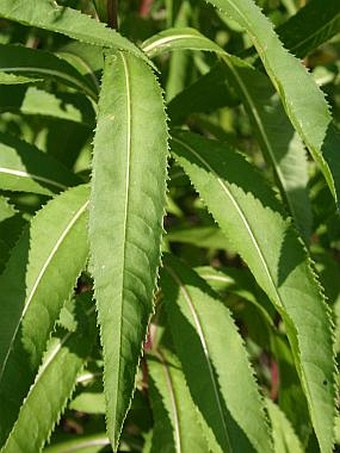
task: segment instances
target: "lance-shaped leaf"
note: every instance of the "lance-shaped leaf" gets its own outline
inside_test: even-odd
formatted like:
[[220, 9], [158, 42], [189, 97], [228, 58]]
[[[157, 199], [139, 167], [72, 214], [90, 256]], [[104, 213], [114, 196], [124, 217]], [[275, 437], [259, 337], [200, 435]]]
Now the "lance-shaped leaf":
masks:
[[180, 362], [175, 355], [166, 350], [162, 349], [155, 352], [155, 355], [149, 355], [147, 361], [149, 376], [149, 383], [151, 402], [153, 410], [155, 423], [153, 430], [151, 453], [158, 453], [164, 448], [168, 451], [179, 453], [192, 452], [200, 452], [205, 453], [209, 451], [208, 445], [198, 421], [197, 413], [197, 409], [194, 404], [187, 386]]
[[51, 201], [39, 212], [14, 248], [5, 270], [0, 279], [0, 396], [2, 403], [0, 407], [0, 443], [4, 440], [16, 417], [21, 403], [32, 383], [33, 374], [39, 365], [51, 332], [63, 304], [71, 296], [77, 278], [85, 264], [88, 252], [86, 225], [87, 219], [87, 209], [89, 190], [87, 186], [78, 186], [62, 194]]
[[260, 9], [253, 0], [207, 0], [241, 25], [247, 32], [254, 45], [275, 88], [280, 96], [286, 112], [295, 128], [309, 149], [314, 159], [318, 164], [326, 179], [328, 185], [338, 206], [339, 205], [338, 194], [340, 190], [340, 160], [338, 154], [340, 143], [340, 134], [333, 123], [328, 105], [323, 94], [301, 63], [285, 49], [274, 31], [272, 23], [262, 14]]
[[299, 439], [289, 421], [284, 414], [277, 405], [273, 403], [270, 399], [266, 399], [266, 403], [269, 415], [271, 422], [273, 435], [274, 445], [274, 452], [277, 453], [293, 452], [296, 453], [303, 453], [304, 450]]
[[217, 64], [206, 74], [200, 78], [177, 95], [169, 102], [167, 111], [173, 126], [184, 122], [190, 114], [195, 113], [210, 112], [222, 107], [227, 106], [233, 107], [241, 103], [232, 88], [227, 82], [226, 65], [222, 62]]
[[52, 94], [40, 89], [33, 87], [14, 86], [5, 88], [0, 86], [0, 112], [12, 111], [16, 113], [19, 112], [25, 115], [44, 116], [50, 118], [74, 122], [93, 129], [95, 121], [95, 113], [90, 101], [80, 93], [69, 93], [61, 92]]
[[173, 140], [173, 151], [223, 231], [233, 242], [236, 249], [248, 265], [258, 283], [267, 294], [283, 318], [293, 353], [296, 367], [308, 402], [311, 417], [322, 451], [329, 452], [332, 446], [334, 414], [334, 365], [331, 326], [329, 311], [314, 275], [309, 258], [291, 222], [280, 213], [283, 209], [257, 171], [238, 154], [223, 144], [190, 134], [182, 133]]
[[34, 146], [14, 137], [4, 133], [0, 133], [0, 162], [1, 190], [30, 192], [47, 195], [51, 195], [56, 192], [63, 190], [70, 186], [75, 185], [81, 181], [69, 170], [52, 157], [41, 151]]
[[325, 42], [329, 40], [340, 32], [340, 4], [338, 0], [311, 0], [293, 16], [276, 30], [280, 38], [288, 49], [298, 57], [305, 57], [311, 51], [315, 49]]
[[80, 436], [73, 436], [68, 440], [57, 442], [53, 445], [49, 446], [42, 451], [45, 453], [98, 453], [102, 452], [104, 448], [109, 446], [110, 442], [106, 434], [107, 433], [99, 433], [97, 434], [88, 435]]
[[227, 79], [239, 93], [252, 124], [254, 131], [266, 160], [272, 167], [283, 198], [303, 238], [308, 244], [311, 231], [312, 221], [311, 209], [307, 191], [308, 177], [307, 161], [303, 145], [284, 112], [281, 102], [277, 99], [272, 85], [266, 76], [237, 58], [230, 56], [223, 59], [226, 64]]
[[25, 221], [20, 213], [17, 212], [7, 201], [4, 197], [0, 197], [0, 275], [4, 269], [10, 253], [11, 249], [16, 243], [23, 228], [25, 224]]
[[164, 263], [165, 269], [162, 275], [161, 283], [164, 294], [164, 302], [170, 322], [170, 327], [178, 356], [181, 362], [193, 400], [202, 414], [206, 423], [212, 431], [221, 451], [248, 452], [252, 451], [271, 452], [271, 441], [265, 416], [264, 407], [251, 368], [243, 342], [228, 309], [208, 285], [195, 272], [173, 257], [167, 256]]
[[76, 385], [78, 375], [91, 351], [94, 328], [95, 328], [93, 312], [87, 317], [82, 311], [81, 303], [77, 300], [76, 314], [68, 313], [76, 323], [75, 330], [68, 331], [59, 327], [56, 334], [51, 339], [34, 381], [21, 407], [15, 424], [2, 450], [3, 453], [35, 453], [40, 452], [65, 408], [67, 401]]
[[165, 52], [177, 50], [196, 50], [213, 52], [219, 54], [225, 53], [223, 49], [215, 43], [207, 38], [195, 29], [189, 27], [179, 28], [176, 27], [168, 29], [157, 34], [148, 39], [142, 44], [142, 48], [147, 55], [151, 58]]
[[160, 256], [160, 247], [165, 200], [167, 155], [167, 127], [161, 91], [151, 70], [144, 62], [129, 54], [120, 52], [106, 58], [102, 87], [100, 96], [98, 124], [94, 142], [93, 177], [90, 210], [90, 240], [95, 290], [104, 356], [104, 386], [107, 408], [107, 427], [110, 440], [116, 448], [121, 428], [130, 404], [142, 342], [145, 337], [148, 321], [153, 309], [152, 302]]
[[66, 61], [49, 52], [38, 50], [16, 45], [0, 44], [0, 52], [1, 56], [0, 65], [0, 73], [10, 74], [27, 77], [32, 77], [34, 82], [35, 78], [47, 79], [53, 79], [69, 86], [73, 88], [84, 92], [96, 100], [97, 94], [94, 86], [71, 65]]
[[131, 42], [112, 29], [107, 28], [104, 24], [99, 22], [92, 18], [73, 9], [58, 5], [56, 1], [36, 0], [32, 1], [22, 0], [0, 0], [0, 17], [27, 25], [63, 34], [79, 41], [90, 44], [113, 49], [121, 49], [129, 51], [141, 58], [147, 60], [144, 54]]

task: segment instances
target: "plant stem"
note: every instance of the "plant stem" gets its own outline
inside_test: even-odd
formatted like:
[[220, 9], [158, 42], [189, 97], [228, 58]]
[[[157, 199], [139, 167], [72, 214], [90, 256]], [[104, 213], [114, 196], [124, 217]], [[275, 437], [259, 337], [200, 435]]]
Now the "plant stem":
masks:
[[114, 29], [118, 29], [118, 0], [107, 0], [107, 22], [110, 27]]

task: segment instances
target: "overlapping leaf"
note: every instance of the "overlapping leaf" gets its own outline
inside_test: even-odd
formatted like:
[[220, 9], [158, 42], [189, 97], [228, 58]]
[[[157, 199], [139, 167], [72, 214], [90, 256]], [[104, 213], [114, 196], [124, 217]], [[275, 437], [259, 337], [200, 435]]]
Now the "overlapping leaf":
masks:
[[212, 290], [195, 272], [173, 257], [167, 257], [161, 283], [164, 294], [164, 302], [169, 318], [172, 335], [178, 355], [181, 362], [192, 397], [214, 435], [221, 451], [233, 451], [238, 452], [254, 451], [271, 452], [271, 442], [265, 419], [264, 410], [243, 343], [229, 311]]
[[56, 197], [39, 212], [14, 248], [5, 270], [0, 279], [0, 396], [2, 403], [0, 407], [0, 445], [4, 441], [16, 418], [21, 403], [32, 383], [33, 375], [40, 363], [49, 337], [64, 301], [70, 297], [79, 274], [84, 267], [88, 252], [86, 225], [87, 217], [87, 208], [89, 191], [87, 186], [78, 186]]
[[78, 93], [49, 93], [35, 87], [21, 87], [23, 86], [3, 87], [0, 86], [0, 111], [3, 112], [9, 111], [17, 113], [19, 112], [25, 115], [34, 115], [74, 122], [88, 127], [92, 129], [94, 125], [95, 116], [93, 108], [89, 100]]
[[0, 197], [0, 275], [3, 271], [9, 256], [11, 249], [15, 244], [18, 239], [21, 232], [25, 224], [25, 220], [23, 219], [21, 214], [14, 209], [7, 201], [4, 197]]
[[199, 50], [213, 52], [218, 53], [216, 54], [224, 53], [223, 49], [212, 41], [208, 39], [198, 31], [192, 28], [186, 27], [182, 28], [171, 28], [161, 32], [151, 37], [142, 44], [142, 48], [147, 55], [151, 58], [167, 51], [172, 51], [181, 49], [192, 50]]
[[32, 1], [22, 0], [0, 0], [0, 17], [27, 25], [66, 35], [76, 40], [90, 44], [106, 48], [127, 50], [133, 53], [140, 58], [146, 60], [145, 55], [131, 42], [112, 29], [106, 28], [105, 25], [76, 10], [66, 7], [58, 5], [56, 1], [36, 0]]
[[337, 155], [340, 143], [340, 134], [332, 122], [330, 111], [324, 96], [312, 78], [298, 60], [284, 49], [270, 22], [262, 13], [253, 0], [207, 0], [237, 22], [246, 30], [256, 49], [272, 82], [280, 97], [287, 114], [295, 128], [309, 149], [315, 161], [319, 164], [337, 204], [338, 204], [338, 194], [340, 190], [340, 160]]
[[0, 132], [0, 163], [1, 189], [15, 191], [30, 192], [47, 195], [51, 195], [56, 192], [63, 190], [70, 186], [75, 185], [81, 181], [78, 178], [60, 163], [52, 157], [42, 152], [35, 147], [12, 136]]
[[42, 362], [31, 388], [21, 407], [15, 424], [2, 450], [3, 453], [36, 453], [41, 451], [53, 428], [65, 408], [67, 402], [76, 384], [76, 379], [84, 364], [91, 350], [94, 326], [93, 315], [91, 321], [80, 311], [85, 307], [81, 307], [77, 300], [76, 314], [70, 313], [74, 320], [78, 324], [74, 331], [70, 331], [60, 328], [50, 341]]
[[142, 61], [127, 53], [119, 52], [106, 58], [99, 107], [98, 125], [94, 141], [93, 176], [90, 217], [90, 233], [92, 264], [105, 364], [104, 381], [107, 409], [107, 428], [112, 445], [116, 447], [123, 422], [130, 404], [142, 342], [145, 337], [148, 321], [153, 309], [152, 302], [160, 256], [160, 247], [165, 200], [167, 149], [167, 128], [161, 91], [150, 68]]
[[150, 393], [154, 416], [155, 423], [153, 433], [151, 452], [156, 453], [165, 448], [169, 451], [188, 453], [195, 451], [205, 453], [209, 451], [208, 445], [203, 433], [197, 417], [197, 412], [192, 400], [179, 362], [175, 355], [163, 349], [158, 351], [154, 356], [150, 355], [147, 362], [148, 366], [149, 376]]
[[235, 57], [230, 56], [223, 58], [227, 68], [227, 78], [237, 91], [242, 99], [247, 112], [251, 121], [262, 151], [267, 161], [272, 167], [283, 198], [303, 238], [308, 244], [312, 224], [311, 209], [307, 191], [308, 175], [307, 162], [303, 145], [286, 116], [281, 103], [275, 96], [273, 88], [266, 76], [251, 67]]
[[296, 453], [303, 453], [304, 449], [303, 449], [300, 441], [286, 417], [285, 415], [276, 404], [274, 404], [271, 400], [267, 399], [266, 402], [267, 407], [271, 422], [273, 435], [274, 445], [274, 452], [277, 453], [293, 452]]
[[288, 49], [298, 57], [304, 57], [310, 52], [339, 33], [340, 33], [340, 3], [336, 0], [311, 0], [292, 17], [286, 22], [276, 29], [280, 38]]
[[[97, 94], [93, 85], [85, 78], [71, 65], [64, 60], [49, 52], [33, 49], [17, 45], [12, 45], [0, 44], [0, 52], [1, 56], [0, 65], [0, 73], [11, 74], [28, 78], [32, 77], [34, 82], [37, 78], [44, 79], [48, 78], [56, 80], [83, 92], [84, 92], [96, 100]], [[1, 2], [0, 4], [0, 12], [1, 10]]]
[[328, 310], [305, 251], [291, 223], [280, 214], [281, 207], [258, 173], [239, 155], [225, 145], [215, 141], [207, 140], [195, 135], [182, 133], [173, 140], [173, 151], [223, 231], [233, 242], [236, 249], [248, 265], [258, 283], [265, 291], [283, 318], [293, 353], [295, 362], [308, 403], [311, 417], [322, 451], [329, 452], [332, 447], [334, 412], [334, 366], [332, 337]]

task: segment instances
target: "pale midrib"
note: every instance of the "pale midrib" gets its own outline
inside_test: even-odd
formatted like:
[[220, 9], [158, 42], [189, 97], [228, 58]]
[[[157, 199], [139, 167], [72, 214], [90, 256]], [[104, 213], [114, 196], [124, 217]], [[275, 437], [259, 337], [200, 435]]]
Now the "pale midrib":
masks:
[[173, 417], [175, 425], [174, 427], [175, 431], [175, 438], [176, 452], [182, 452], [181, 437], [180, 428], [179, 416], [177, 408], [178, 404], [177, 403], [176, 396], [172, 379], [167, 363], [165, 358], [160, 350], [158, 350], [157, 353], [160, 359], [163, 366], [163, 370], [165, 375], [166, 382], [169, 389], [171, 403], [172, 407]]
[[75, 214], [70, 221], [59, 238], [45, 262], [40, 271], [29, 295], [26, 300], [22, 313], [15, 329], [4, 360], [1, 371], [0, 376], [0, 382], [1, 382], [8, 360], [21, 324], [24, 317], [32, 301], [39, 284], [52, 260], [63, 242], [74, 225], [85, 211], [87, 207], [89, 202], [87, 201]]
[[57, 182], [45, 177], [38, 175], [26, 172], [21, 170], [17, 170], [9, 168], [4, 167], [0, 167], [0, 173], [10, 174], [11, 175], [20, 177], [27, 178], [46, 183], [61, 189], [67, 189], [67, 186]]
[[[127, 62], [123, 53], [119, 52], [123, 65], [125, 79], [126, 95], [126, 110], [127, 120], [126, 141], [127, 145], [126, 154], [125, 188], [124, 212], [123, 221], [123, 232], [122, 245], [123, 249], [122, 268], [123, 268], [120, 293], [121, 293], [120, 308], [120, 314], [118, 326], [119, 330], [119, 343], [118, 354], [120, 365], [121, 367], [122, 349], [122, 325], [123, 313], [125, 286], [125, 272], [126, 260], [128, 228], [128, 215], [130, 194], [131, 148], [131, 129], [132, 129], [130, 81], [129, 72]], [[120, 382], [119, 371], [116, 374], [116, 379], [115, 388], [120, 389]], [[115, 408], [118, 408], [119, 391], [117, 390], [116, 395]], [[114, 426], [114, 432], [116, 429]]]
[[315, 32], [309, 35], [304, 39], [303, 39], [297, 44], [290, 49], [293, 53], [297, 49], [302, 46], [309, 41], [314, 39], [317, 36], [323, 32], [323, 31], [331, 26], [332, 26], [333, 22], [336, 22], [339, 18], [339, 14], [336, 15], [336, 16], [332, 18], [329, 22], [326, 23], [315, 31]]
[[229, 62], [227, 58], [222, 58], [225, 62], [234, 76], [238, 85], [242, 92], [248, 105], [263, 141], [264, 145], [268, 152], [274, 165], [273, 166], [275, 172], [282, 188], [285, 197], [292, 213], [295, 213], [295, 208], [292, 202], [287, 189], [286, 181], [280, 167], [279, 163], [278, 163], [272, 146], [265, 129], [262, 124], [261, 118], [251, 96], [233, 64]]
[[172, 139], [177, 142], [195, 156], [214, 176], [216, 180], [221, 187], [223, 191], [232, 203], [241, 220], [245, 227], [259, 257], [261, 263], [271, 287], [275, 294], [277, 298], [275, 303], [283, 307], [282, 299], [275, 285], [270, 271], [268, 265], [257, 241], [256, 236], [253, 231], [247, 220], [245, 215], [230, 191], [221, 178], [220, 178], [212, 167], [190, 146], [177, 138]]
[[160, 52], [161, 48], [167, 46], [173, 42], [177, 42], [192, 39], [203, 42], [201, 51], [206, 49], [212, 51], [220, 53], [224, 52], [223, 50], [218, 48], [218, 47], [215, 43], [211, 42], [211, 48], [207, 48], [207, 43], [210, 41], [206, 38], [198, 35], [184, 34], [172, 36], [160, 38], [156, 41], [145, 46], [143, 49], [149, 56], [154, 54], [156, 52]]
[[210, 355], [208, 346], [205, 339], [203, 329], [198, 315], [196, 311], [190, 295], [185, 286], [182, 282], [179, 277], [173, 269], [167, 265], [164, 265], [166, 269], [180, 289], [184, 299], [187, 304], [190, 311], [193, 317], [196, 328], [203, 350], [212, 384], [215, 397], [222, 424], [229, 450], [228, 451], [232, 452], [233, 450], [230, 440], [228, 429], [222, 407], [217, 386], [214, 375], [211, 363], [210, 362]]
[[243, 82], [238, 73], [235, 69], [233, 64], [229, 62], [227, 58], [223, 58], [228, 67], [233, 74], [237, 82], [237, 83], [243, 94], [255, 121], [265, 146], [269, 153], [275, 165], [274, 166], [275, 170], [284, 189], [285, 189], [284, 180], [278, 163], [276, 159], [275, 153], [274, 153], [269, 139], [264, 128], [256, 106], [253, 101], [252, 98]]
[[6, 451], [12, 440], [15, 442], [15, 438], [17, 427], [20, 422], [20, 416], [23, 410], [24, 411], [26, 406], [29, 402], [31, 396], [36, 390], [36, 389], [49, 367], [53, 362], [56, 357], [61, 350], [63, 346], [73, 334], [75, 332], [68, 332], [62, 339], [62, 340], [57, 343], [51, 351], [49, 351], [48, 356], [41, 366], [36, 376], [34, 383], [30, 389], [28, 394], [21, 406], [19, 414], [17, 419], [8, 437], [3, 451]]

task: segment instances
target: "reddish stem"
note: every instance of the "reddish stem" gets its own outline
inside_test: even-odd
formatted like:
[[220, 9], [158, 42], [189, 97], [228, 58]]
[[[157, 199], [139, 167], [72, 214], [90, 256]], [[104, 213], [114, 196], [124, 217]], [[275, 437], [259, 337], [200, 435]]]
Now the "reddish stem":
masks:
[[139, 13], [141, 17], [145, 17], [149, 16], [151, 9], [153, 1], [154, 0], [141, 0], [139, 11]]

